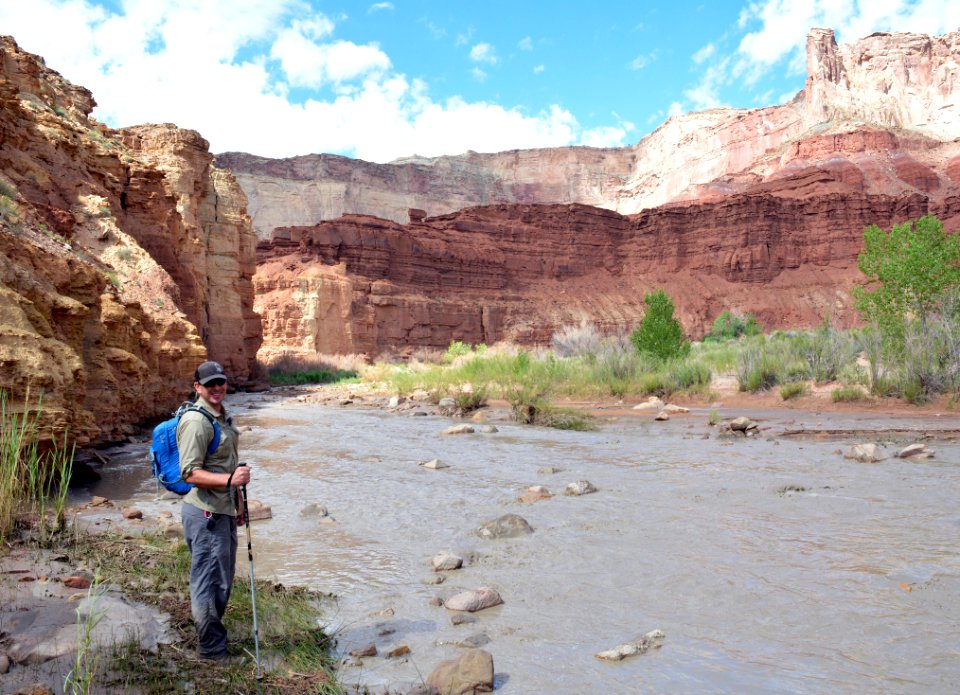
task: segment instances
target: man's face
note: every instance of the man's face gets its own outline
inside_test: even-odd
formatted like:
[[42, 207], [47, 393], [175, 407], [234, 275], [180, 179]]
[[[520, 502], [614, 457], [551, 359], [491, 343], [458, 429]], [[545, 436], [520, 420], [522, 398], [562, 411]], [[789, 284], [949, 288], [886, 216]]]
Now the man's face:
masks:
[[227, 391], [227, 380], [222, 378], [208, 381], [206, 385], [202, 385], [197, 382], [194, 387], [202, 398], [212, 405], [218, 406], [222, 403]]

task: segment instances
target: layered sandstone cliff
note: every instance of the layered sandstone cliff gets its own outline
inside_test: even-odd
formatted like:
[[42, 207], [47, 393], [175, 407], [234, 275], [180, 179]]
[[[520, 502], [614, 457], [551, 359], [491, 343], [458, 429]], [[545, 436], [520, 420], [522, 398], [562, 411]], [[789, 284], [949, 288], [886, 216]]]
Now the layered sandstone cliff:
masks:
[[471, 208], [427, 219], [415, 210], [408, 225], [367, 216], [349, 215], [313, 226], [277, 229], [272, 241], [258, 244], [257, 309], [263, 317], [265, 358], [292, 349], [304, 352], [360, 352], [372, 355], [420, 346], [445, 347], [453, 339], [476, 343], [509, 340], [525, 344], [548, 344], [553, 331], [587, 317], [607, 333], [630, 330], [643, 315], [643, 294], [664, 286], [676, 302], [679, 317], [692, 336], [704, 333], [723, 309], [754, 312], [765, 326], [786, 328], [819, 323], [826, 315], [845, 325], [855, 320], [849, 289], [860, 276], [856, 264], [864, 226], [875, 223], [885, 227], [930, 213], [938, 215], [951, 230], [960, 226], [960, 143], [942, 143], [915, 135], [905, 135], [908, 152], [898, 137], [884, 130], [803, 139], [783, 155], [788, 165], [766, 179], [736, 182], [740, 192], [706, 201], [669, 204], [631, 216], [584, 205], [500, 205]]
[[42, 394], [45, 432], [68, 432], [74, 441], [110, 440], [126, 434], [132, 423], [164, 414], [185, 396], [195, 364], [208, 356], [220, 360], [240, 382], [250, 378], [260, 340], [259, 320], [253, 312], [254, 237], [245, 209], [245, 199], [231, 174], [215, 169], [205, 141], [198, 134], [168, 126], [146, 126], [114, 132], [88, 117], [95, 103], [88, 91], [70, 84], [35, 56], [21, 51], [13, 40], [2, 36], [0, 43], [0, 334], [0, 387], [18, 408], [29, 391], [32, 403]]
[[841, 134], [872, 126], [911, 131], [943, 142], [960, 137], [960, 32], [934, 37], [915, 34], [875, 34], [850, 45], [838, 46], [831, 30], [813, 29], [807, 43], [809, 75], [805, 89], [789, 104], [754, 110], [719, 109], [673, 117], [634, 146], [620, 149], [558, 148], [398, 160], [389, 164], [374, 164], [328, 155], [312, 155], [276, 161], [239, 153], [218, 154], [218, 162], [235, 173], [248, 198], [257, 237], [267, 240], [275, 227], [313, 224], [349, 213], [363, 214], [404, 222], [407, 208], [420, 208], [435, 216], [470, 206], [505, 203], [581, 203], [631, 214], [672, 201], [697, 199], [713, 183], [713, 194], [726, 195], [737, 191], [735, 184], [765, 178], [781, 167], [780, 155], [797, 141], [824, 132]]

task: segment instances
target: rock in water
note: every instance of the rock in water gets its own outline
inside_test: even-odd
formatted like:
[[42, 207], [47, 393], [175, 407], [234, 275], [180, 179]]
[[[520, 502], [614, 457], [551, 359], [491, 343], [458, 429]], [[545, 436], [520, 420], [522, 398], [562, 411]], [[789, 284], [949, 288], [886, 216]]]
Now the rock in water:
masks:
[[568, 496], [580, 496], [598, 491], [597, 489], [593, 484], [586, 480], [579, 480], [567, 485], [564, 494]]
[[444, 602], [444, 607], [450, 610], [464, 611], [473, 613], [491, 607], [502, 604], [503, 600], [497, 591], [489, 587], [482, 587], [477, 590], [462, 592], [452, 597]]
[[645, 634], [629, 642], [622, 643], [610, 649], [595, 654], [596, 658], [609, 661], [619, 661], [627, 657], [647, 652], [650, 648], [660, 648], [665, 638], [665, 634], [662, 630], [656, 629]]
[[485, 523], [476, 530], [476, 534], [482, 538], [487, 539], [511, 538], [533, 533], [533, 529], [527, 521], [521, 516], [514, 514], [507, 514]]
[[446, 552], [440, 552], [432, 560], [432, 565], [435, 572], [455, 570], [461, 568], [463, 564], [463, 559], [456, 555]]
[[854, 460], [861, 462], [880, 462], [888, 457], [877, 444], [871, 443], [862, 443], [856, 444], [849, 448], [844, 454], [844, 458]]
[[493, 691], [494, 665], [492, 655], [484, 650], [478, 649], [472, 649], [457, 658], [442, 662], [432, 671], [425, 683], [445, 695], [465, 695], [469, 693], [484, 692], [489, 692]]

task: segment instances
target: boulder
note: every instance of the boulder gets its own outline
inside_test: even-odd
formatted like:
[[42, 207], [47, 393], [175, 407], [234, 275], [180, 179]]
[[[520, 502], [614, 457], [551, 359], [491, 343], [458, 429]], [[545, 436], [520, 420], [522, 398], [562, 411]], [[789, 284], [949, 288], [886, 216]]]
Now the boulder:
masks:
[[914, 443], [903, 448], [895, 455], [899, 458], [907, 459], [908, 458], [919, 460], [933, 458], [934, 452], [928, 448], [925, 444], [919, 443]]
[[441, 432], [442, 435], [447, 435], [470, 434], [475, 432], [475, 430], [470, 424], [460, 424], [458, 425], [450, 426]]
[[689, 413], [689, 409], [685, 407], [669, 403], [662, 407], [663, 412], [670, 414], [678, 414]]
[[493, 425], [487, 424], [480, 427], [480, 432], [489, 434], [490, 433], [496, 433], [499, 431], [497, 427]]
[[657, 629], [638, 637], [631, 641], [619, 644], [612, 648], [595, 654], [595, 657], [602, 660], [615, 661], [619, 661], [627, 657], [647, 652], [650, 648], [660, 648], [665, 638], [665, 633], [661, 630]]
[[659, 411], [653, 420], [657, 421], [667, 421], [670, 419], [669, 414], [664, 410]]
[[482, 587], [475, 590], [462, 592], [444, 601], [443, 606], [449, 610], [463, 611], [471, 613], [502, 604], [503, 600], [497, 591], [489, 587]]
[[597, 489], [593, 484], [586, 480], [580, 480], [568, 484], [565, 489], [564, 494], [568, 496], [579, 496], [592, 493], [597, 491]]
[[661, 410], [665, 404], [661, 399], [652, 396], [646, 401], [633, 406], [633, 410]]
[[385, 655], [389, 658], [396, 658], [407, 655], [411, 653], [411, 648], [407, 645], [400, 645], [389, 650]]
[[378, 651], [375, 643], [370, 643], [366, 645], [350, 651], [349, 655], [353, 657], [372, 657], [377, 655]]
[[124, 507], [121, 512], [124, 519], [133, 520], [139, 520], [143, 518], [143, 512], [137, 508], [133, 507]]
[[420, 462], [419, 465], [427, 469], [436, 470], [442, 469], [450, 467], [449, 464], [443, 463], [439, 459], [435, 459]]
[[744, 416], [740, 416], [733, 419], [729, 424], [730, 429], [733, 431], [745, 432], [756, 429], [757, 425], [751, 419]]
[[451, 553], [445, 552], [440, 552], [432, 560], [432, 564], [434, 572], [455, 570], [463, 567], [463, 558]]
[[445, 695], [465, 695], [469, 693], [484, 692], [492, 692], [494, 683], [494, 666], [492, 654], [480, 649], [473, 649], [467, 651], [457, 658], [441, 662], [427, 678], [426, 685], [434, 688]]
[[860, 462], [880, 462], [888, 457], [876, 443], [861, 443], [851, 446], [844, 454], [844, 458], [854, 460]]
[[476, 534], [482, 538], [487, 539], [495, 539], [516, 537], [533, 533], [533, 529], [527, 521], [519, 515], [513, 514], [507, 514], [485, 523], [476, 529]]

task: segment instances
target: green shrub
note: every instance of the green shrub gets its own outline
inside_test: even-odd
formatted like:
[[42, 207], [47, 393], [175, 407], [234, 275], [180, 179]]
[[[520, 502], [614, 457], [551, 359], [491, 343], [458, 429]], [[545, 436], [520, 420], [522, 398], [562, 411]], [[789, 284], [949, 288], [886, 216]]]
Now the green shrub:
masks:
[[859, 402], [867, 399], [868, 395], [862, 387], [855, 385], [844, 385], [835, 389], [831, 393], [831, 398], [833, 402]]
[[644, 316], [639, 325], [631, 335], [631, 340], [639, 353], [652, 355], [661, 361], [685, 356], [689, 353], [690, 344], [685, 337], [681, 324], [673, 317], [674, 306], [672, 301], [662, 288], [655, 292], [646, 294], [644, 298], [647, 308]]
[[712, 327], [705, 340], [719, 341], [739, 338], [743, 336], [755, 336], [761, 332], [761, 328], [757, 323], [754, 316], [749, 313], [742, 315], [732, 313], [725, 309], [715, 320]]
[[800, 396], [805, 395], [809, 392], [809, 388], [806, 382], [798, 381], [783, 384], [779, 389], [780, 395], [783, 400], [789, 400]]
[[309, 370], [298, 372], [285, 373], [279, 372], [272, 372], [268, 374], [268, 381], [274, 385], [302, 385], [357, 382], [357, 373], [352, 371], [323, 369], [321, 370]]
[[470, 345], [458, 340], [452, 340], [444, 355], [444, 362], [449, 363], [460, 357], [470, 354], [472, 350]]
[[737, 376], [739, 391], [754, 392], [768, 389], [778, 384], [778, 374], [782, 364], [775, 354], [770, 354], [764, 344], [745, 346], [738, 361], [737, 368]]
[[674, 383], [678, 389], [693, 389], [706, 387], [710, 385], [712, 376], [710, 368], [703, 364], [689, 360], [677, 364], [668, 372], [668, 379]]

